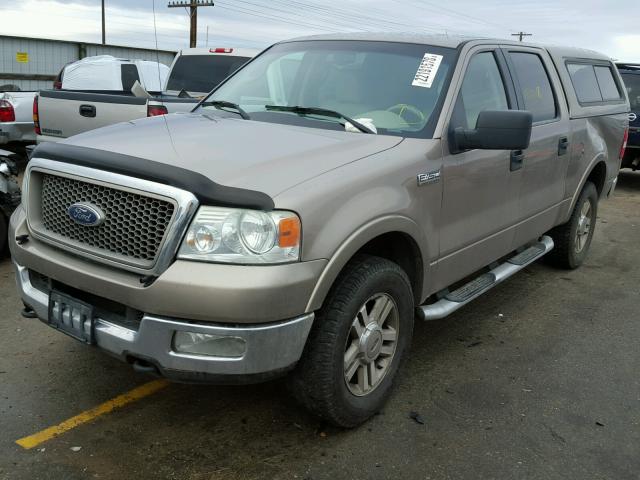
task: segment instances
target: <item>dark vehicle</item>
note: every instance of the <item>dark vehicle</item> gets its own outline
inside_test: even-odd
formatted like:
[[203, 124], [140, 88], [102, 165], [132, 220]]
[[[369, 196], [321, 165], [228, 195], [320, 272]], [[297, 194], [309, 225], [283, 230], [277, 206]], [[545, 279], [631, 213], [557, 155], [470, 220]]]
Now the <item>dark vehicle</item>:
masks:
[[640, 164], [640, 64], [634, 64], [618, 63], [617, 66], [625, 85], [628, 94], [631, 110], [629, 114], [629, 127], [626, 151], [622, 160], [621, 168], [630, 168], [636, 171]]

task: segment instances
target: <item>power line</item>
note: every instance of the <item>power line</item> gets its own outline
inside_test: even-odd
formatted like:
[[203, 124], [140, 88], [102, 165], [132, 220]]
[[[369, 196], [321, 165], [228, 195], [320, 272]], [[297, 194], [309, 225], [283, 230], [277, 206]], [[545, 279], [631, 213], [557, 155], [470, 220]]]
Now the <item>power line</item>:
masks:
[[[298, 8], [300, 13], [292, 13], [303, 18], [308, 18], [309, 14], [314, 15], [320, 20], [325, 21], [327, 19], [335, 24], [339, 21], [340, 25], [344, 25], [350, 28], [357, 26], [361, 26], [379, 29], [389, 29], [388, 26], [408, 27], [425, 31], [430, 30], [434, 31], [435, 29], [426, 28], [423, 26], [408, 24], [388, 19], [377, 17], [370, 15], [364, 15], [360, 12], [355, 12], [335, 7], [330, 8], [322, 6], [309, 4], [301, 1], [289, 0], [273, 0], [271, 1], [285, 6], [287, 10], [279, 10], [287, 13], [293, 12], [292, 8]], [[239, 1], [249, 3], [248, 0], [236, 0]]]
[[[424, 0], [420, 2], [427, 5], [431, 7], [442, 11], [443, 14], [452, 17], [456, 17], [463, 18], [469, 21], [476, 23], [484, 24], [488, 26], [496, 27], [501, 29], [509, 27], [492, 22], [449, 8]], [[391, 0], [400, 3], [400, 0]], [[419, 6], [414, 3], [415, 7], [421, 7]]]
[[251, 10], [244, 7], [234, 7], [223, 5], [218, 2], [218, 7], [224, 9], [235, 12], [258, 17], [290, 24], [299, 27], [309, 27], [334, 33], [338, 31], [338, 30], [325, 27], [320, 25], [297, 21], [293, 19], [287, 19], [277, 16], [263, 13], [255, 10]]

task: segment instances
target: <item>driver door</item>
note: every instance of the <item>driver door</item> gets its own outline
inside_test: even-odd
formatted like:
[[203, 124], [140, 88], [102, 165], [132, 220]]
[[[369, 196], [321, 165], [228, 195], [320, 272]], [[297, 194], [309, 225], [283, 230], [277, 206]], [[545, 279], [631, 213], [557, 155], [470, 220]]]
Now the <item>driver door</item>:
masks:
[[[471, 150], [452, 154], [446, 137], [443, 141], [443, 185], [437, 289], [444, 288], [498, 259], [511, 250], [514, 234], [514, 227], [518, 213], [518, 200], [521, 178], [521, 171], [511, 171], [511, 152], [500, 150]], [[474, 128], [480, 112], [486, 110], [505, 110], [517, 108], [513, 84], [502, 53], [498, 47], [481, 46], [469, 52], [454, 106], [450, 114], [448, 132], [458, 127]]]

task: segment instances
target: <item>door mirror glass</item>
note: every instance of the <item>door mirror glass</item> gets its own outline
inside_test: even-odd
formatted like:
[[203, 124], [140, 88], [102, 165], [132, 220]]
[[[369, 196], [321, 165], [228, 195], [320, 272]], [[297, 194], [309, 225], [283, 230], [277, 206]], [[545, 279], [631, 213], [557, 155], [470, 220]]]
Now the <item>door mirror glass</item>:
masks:
[[452, 139], [455, 152], [473, 149], [504, 150], [523, 150], [528, 148], [530, 142], [533, 118], [531, 112], [515, 110], [493, 111], [486, 110], [479, 113], [475, 129], [467, 129], [460, 127], [454, 129]]

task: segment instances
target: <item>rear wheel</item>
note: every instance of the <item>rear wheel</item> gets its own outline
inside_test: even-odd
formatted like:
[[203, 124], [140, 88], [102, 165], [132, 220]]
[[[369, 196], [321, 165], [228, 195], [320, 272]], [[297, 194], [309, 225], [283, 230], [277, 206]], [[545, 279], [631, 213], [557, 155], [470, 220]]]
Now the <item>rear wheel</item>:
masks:
[[291, 377], [291, 384], [295, 397], [312, 412], [335, 425], [343, 427], [354, 427], [363, 422], [381, 409], [390, 393], [398, 368], [410, 344], [413, 330], [414, 306], [412, 289], [407, 274], [396, 264], [383, 258], [362, 255], [357, 257], [349, 263], [329, 294], [322, 309], [318, 312], [302, 358]]
[[586, 257], [594, 234], [597, 216], [598, 198], [597, 190], [593, 183], [587, 181], [575, 205], [571, 216], [568, 222], [553, 229], [549, 234], [553, 238], [555, 245], [554, 249], [547, 255], [549, 261], [562, 268], [574, 269], [580, 266]]

